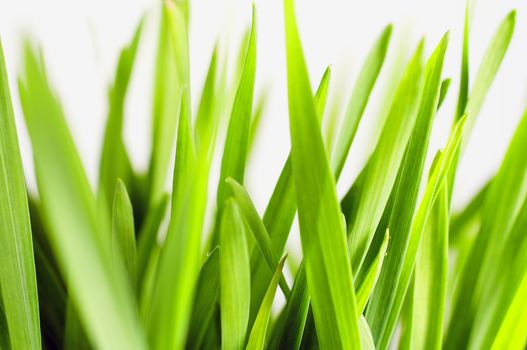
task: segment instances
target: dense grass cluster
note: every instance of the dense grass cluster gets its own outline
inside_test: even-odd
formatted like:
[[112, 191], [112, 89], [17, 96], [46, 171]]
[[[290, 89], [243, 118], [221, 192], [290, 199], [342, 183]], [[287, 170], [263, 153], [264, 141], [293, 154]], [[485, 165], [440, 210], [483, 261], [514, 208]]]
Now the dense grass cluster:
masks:
[[[312, 89], [295, 20], [293, 0], [284, 0], [286, 51], [291, 150], [262, 217], [243, 186], [246, 164], [266, 99], [254, 98], [257, 24], [254, 9], [252, 26], [240, 49], [237, 71], [227, 74], [224, 53], [215, 48], [196, 112], [191, 107], [188, 38], [189, 3], [184, 0], [166, 2], [162, 8], [153, 94], [151, 159], [146, 173], [134, 169], [123, 141], [124, 104], [141, 33], [142, 23], [120, 56], [113, 84], [109, 90], [109, 106], [97, 188], [91, 187], [67, 125], [62, 106], [47, 75], [42, 54], [29, 42], [24, 47], [23, 68], [18, 80], [20, 101], [32, 145], [38, 192], [27, 194], [3, 53], [0, 47], [0, 349], [216, 349], [385, 349], [394, 345], [404, 349], [524, 349], [527, 338], [527, 116], [523, 116], [497, 172], [463, 210], [452, 213], [451, 204], [456, 168], [466, 140], [509, 45], [516, 24], [513, 11], [502, 22], [490, 42], [473, 81], [469, 82], [469, 39], [470, 13], [467, 5], [459, 85], [459, 96], [450, 136], [443, 149], [438, 151], [429, 170], [424, 167], [434, 118], [448, 90], [450, 79], [443, 79], [442, 70], [449, 39], [447, 32], [427, 58], [423, 40], [418, 44], [386, 105], [390, 106], [372, 153], [345, 196], [339, 199], [335, 188], [388, 50], [393, 27], [384, 28], [364, 61], [333, 142], [327, 142], [320, 128], [331, 117], [325, 107], [332, 73], [328, 67], [314, 93]], [[288, 260], [285, 247], [297, 212], [300, 230], [302, 262]], [[221, 156], [221, 169], [217, 193], [208, 192], [213, 157]], [[213, 218], [208, 218], [208, 196], [217, 195]], [[172, 191], [167, 194], [165, 184], [172, 173]], [[284, 294], [285, 304], [275, 303], [276, 293]], [[175, 153], [174, 169], [169, 169]]]

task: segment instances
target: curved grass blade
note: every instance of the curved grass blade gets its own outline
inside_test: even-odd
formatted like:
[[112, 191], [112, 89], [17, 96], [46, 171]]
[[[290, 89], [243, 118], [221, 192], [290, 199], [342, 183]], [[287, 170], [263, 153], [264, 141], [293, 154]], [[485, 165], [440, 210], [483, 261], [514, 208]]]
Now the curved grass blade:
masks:
[[[225, 179], [228, 184], [229, 184], [237, 204], [241, 211], [242, 216], [253, 234], [258, 247], [264, 258], [270, 270], [274, 269], [278, 266], [280, 261], [277, 259], [272, 249], [268, 233], [263, 223], [259, 217], [258, 213], [247, 192], [243, 187], [232, 178]], [[281, 275], [279, 281], [280, 286], [286, 297], [290, 294], [290, 290], [283, 275]]]
[[436, 156], [436, 161], [434, 166], [423, 197], [412, 222], [406, 253], [402, 262], [402, 268], [398, 279], [391, 292], [394, 294], [393, 300], [388, 308], [385, 307], [384, 317], [386, 318], [379, 330], [376, 336], [376, 344], [378, 349], [387, 349], [397, 322], [414, 269], [418, 246], [426, 223], [432, 209], [432, 205], [438, 194], [440, 188], [446, 177], [460, 144], [466, 118], [462, 118], [456, 124], [450, 135], [444, 150]]
[[461, 275], [456, 289], [451, 318], [445, 343], [448, 346], [466, 346], [473, 322], [477, 306], [481, 301], [484, 281], [492, 276], [496, 267], [492, 257], [498, 256], [510, 232], [511, 228], [523, 202], [527, 195], [527, 162], [524, 155], [524, 151], [527, 146], [527, 112], [525, 112], [519, 125], [510, 143], [509, 147], [498, 172], [492, 181], [485, 200], [483, 210], [481, 226]]
[[360, 339], [358, 327], [358, 318], [349, 315], [356, 315], [355, 297], [352, 277], [345, 237], [345, 231], [341, 223], [340, 210], [337, 199], [335, 185], [326, 154], [320, 130], [319, 120], [313, 99], [305, 61], [295, 20], [293, 0], [284, 0], [285, 17], [290, 129], [292, 148], [292, 166], [298, 206], [302, 249], [305, 257], [307, 281], [312, 300], [314, 318], [321, 347], [350, 349], [360, 347]]
[[[295, 194], [294, 182], [292, 174], [291, 161], [291, 154], [289, 154], [270, 199], [266, 209], [262, 220], [269, 234], [270, 239], [273, 252], [278, 256], [283, 252], [293, 221], [297, 208]], [[272, 274], [258, 249], [254, 249], [251, 256], [252, 279], [251, 290], [251, 310], [250, 325], [256, 314], [263, 298], [272, 276]], [[328, 65], [320, 81], [314, 97], [315, 106], [318, 112], [319, 122], [321, 122], [327, 100], [327, 95], [329, 83], [331, 79], [331, 69]]]
[[250, 299], [250, 274], [249, 259], [245, 224], [242, 218], [240, 210], [233, 199], [228, 199], [225, 205], [221, 222], [220, 245], [221, 249], [220, 260], [220, 296], [221, 318], [221, 335], [222, 349], [240, 349], [244, 346], [249, 317]]
[[110, 241], [111, 236], [109, 224], [97, 216], [96, 202], [65, 120], [62, 108], [48, 81], [41, 56], [33, 51], [29, 44], [26, 44], [24, 55], [25, 68], [23, 76], [19, 81], [20, 96], [27, 126], [32, 144], [38, 188], [42, 203], [43, 215], [48, 226], [54, 251], [58, 258], [62, 272], [68, 282], [68, 288], [81, 321], [92, 343], [100, 349], [145, 349], [146, 344], [132, 296], [132, 292], [126, 280], [124, 267], [112, 260]]
[[129, 45], [121, 51], [115, 76], [113, 83], [109, 90], [109, 109], [102, 149], [99, 172], [99, 187], [97, 196], [100, 204], [104, 207], [110, 216], [117, 178], [121, 178], [126, 184], [130, 185], [132, 173], [130, 161], [122, 138], [125, 99], [136, 55], [143, 24], [143, 20], [141, 20]]
[[[525, 228], [527, 224], [527, 200], [525, 200], [507, 240], [506, 245], [499, 255], [493, 257], [492, 261], [496, 267], [492, 274], [487, 275], [484, 286], [485, 290], [477, 311], [468, 349], [490, 348], [497, 342], [503, 342], [504, 338], [498, 341], [498, 337], [505, 337], [507, 333], [510, 339], [509, 348], [523, 348], [526, 337], [514, 339], [522, 328], [524, 335], [527, 330], [525, 323], [513, 326], [510, 325], [510, 319], [516, 319], [519, 323], [527, 309], [517, 301], [518, 293], [525, 295], [525, 288], [523, 280], [527, 279], [527, 240], [525, 236]], [[511, 327], [507, 330], [503, 328], [507, 323]], [[511, 310], [515, 306], [518, 310]]]
[[0, 199], [0, 273], [1, 296], [9, 337], [12, 347], [16, 349], [41, 349], [40, 325], [37, 286], [31, 229], [25, 181], [20, 154], [7, 74], [2, 45], [0, 40]]
[[446, 298], [448, 259], [448, 242], [449, 210], [448, 189], [447, 185], [443, 184], [436, 199], [422, 235], [415, 267], [413, 289], [413, 312], [411, 330], [411, 349], [441, 349], [443, 337], [443, 321]]
[[305, 266], [303, 262], [299, 268], [293, 287], [285, 307], [275, 325], [270, 338], [269, 349], [284, 349], [299, 350], [308, 313], [310, 297], [307, 287], [307, 280], [305, 274]]
[[196, 118], [195, 136], [198, 147], [201, 139], [207, 134], [207, 128], [216, 123], [210, 119], [219, 117], [217, 111], [215, 109], [216, 105], [215, 94], [216, 81], [217, 77], [218, 45], [216, 45], [212, 55], [202, 91]]
[[112, 246], [114, 255], [119, 259], [123, 259], [131, 285], [136, 289], [137, 287], [137, 251], [136, 247], [135, 234], [133, 210], [124, 182], [118, 178], [114, 196], [112, 216]]
[[373, 337], [369, 326], [366, 319], [363, 315], [360, 315], [359, 322], [359, 328], [361, 339], [361, 349], [366, 350], [376, 350], [376, 349]]
[[167, 178], [169, 165], [174, 147], [177, 125], [180, 99], [177, 98], [179, 88], [178, 79], [174, 63], [175, 59], [174, 49], [171, 44], [168, 13], [162, 5], [160, 11], [160, 19], [155, 68], [153, 85], [152, 120], [152, 148], [148, 171], [148, 182], [149, 204], [154, 205], [159, 203], [160, 199], [164, 192], [164, 188]]
[[216, 303], [219, 295], [220, 281], [220, 264], [219, 259], [220, 251], [219, 247], [215, 247], [208, 255], [206, 260], [201, 269], [194, 299], [189, 331], [186, 348], [195, 349], [199, 350], [208, 327], [213, 317]]
[[441, 86], [440, 91], [439, 98], [437, 106], [437, 110], [439, 110], [443, 103], [448, 93], [450, 85], [451, 85], [451, 80], [450, 78], [446, 78], [448, 79], [444, 79], [441, 83]]
[[338, 178], [344, 166], [350, 148], [357, 130], [360, 121], [363, 114], [376, 81], [384, 62], [392, 32], [392, 25], [388, 25], [383, 31], [377, 40], [367, 56], [354, 86], [341, 127], [332, 157], [331, 167], [335, 173], [335, 177]]
[[[386, 310], [390, 310], [391, 304], [394, 297], [393, 291], [401, 272], [402, 264], [408, 243], [411, 224], [417, 203], [419, 190], [433, 122], [436, 112], [440, 90], [441, 74], [449, 35], [445, 35], [432, 54], [425, 67], [423, 93], [416, 120], [401, 163], [397, 172], [396, 178], [387, 203], [383, 210], [382, 217], [365, 260], [367, 266], [376, 256], [387, 228], [394, 234], [388, 245], [386, 258], [383, 263], [381, 273], [373, 294], [370, 299], [366, 317], [377, 342], [387, 323]], [[365, 191], [366, 177], [369, 173], [368, 168], [370, 163], [368, 163], [362, 179], [363, 183], [357, 188], [361, 191]], [[366, 269], [358, 270], [357, 278], [358, 284], [362, 282]], [[358, 206], [360, 202], [352, 205]], [[358, 200], [356, 195], [354, 201]]]
[[154, 247], [156, 245], [157, 237], [160, 227], [167, 210], [169, 196], [165, 194], [161, 198], [160, 202], [157, 204], [152, 206], [152, 210], [149, 210], [144, 222], [139, 232], [137, 246], [137, 280], [142, 282]]
[[285, 262], [286, 256], [284, 256], [279, 263], [261, 305], [257, 316], [252, 328], [246, 348], [251, 350], [264, 349], [266, 336], [269, 320], [271, 313], [271, 309], [278, 284], [282, 274], [282, 270]]
[[221, 166], [221, 170], [218, 188], [217, 199], [218, 212], [221, 214], [221, 209], [230, 194], [229, 189], [225, 181], [229, 176], [240, 183], [243, 183], [247, 153], [248, 141], [252, 112], [256, 66], [256, 18], [255, 9], [253, 6], [252, 25], [251, 32], [243, 70], [233, 105], [224, 148]]
[[387, 228], [384, 239], [377, 255], [377, 256], [368, 269], [364, 278], [361, 284], [358, 288], [356, 293], [357, 297], [357, 307], [359, 315], [363, 313], [369, 298], [372, 293], [374, 287], [378, 280], [386, 253], [390, 235], [389, 236], [389, 231]]
[[352, 256], [352, 270], [357, 274], [363, 262], [390, 195], [391, 190], [396, 180], [397, 172], [402, 160], [416, 120], [422, 86], [422, 60], [424, 43], [422, 40], [410, 61], [396, 92], [389, 114], [383, 127], [379, 141], [372, 155], [367, 168], [367, 173], [356, 215], [356, 219], [349, 229], [349, 243]]

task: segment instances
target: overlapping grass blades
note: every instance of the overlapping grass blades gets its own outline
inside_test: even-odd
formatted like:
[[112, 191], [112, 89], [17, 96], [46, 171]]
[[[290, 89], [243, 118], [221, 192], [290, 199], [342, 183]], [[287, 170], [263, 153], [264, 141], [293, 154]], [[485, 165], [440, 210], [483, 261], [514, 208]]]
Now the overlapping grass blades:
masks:
[[[342, 200], [338, 202], [336, 186], [370, 97], [386, 59], [393, 26], [385, 26], [364, 60], [346, 106], [338, 97], [326, 113], [326, 103], [332, 90], [331, 68], [327, 67], [313, 96], [295, 16], [293, 0], [284, 0], [287, 83], [291, 148], [262, 218], [249, 194], [260, 188], [245, 188], [248, 159], [271, 90], [261, 89], [255, 100], [257, 22], [253, 5], [251, 28], [246, 33], [234, 58], [236, 65], [231, 73], [220, 39], [216, 42], [197, 104], [193, 106], [190, 92], [189, 1], [171, 0], [163, 3], [154, 82], [152, 155], [147, 169], [136, 169], [127, 155], [122, 133], [126, 112], [124, 104], [139, 48], [142, 18], [129, 44], [121, 52], [109, 94], [109, 107], [96, 192], [92, 190], [68, 128], [64, 111], [47, 75], [41, 53], [28, 43], [24, 48], [24, 66], [19, 81], [19, 94], [33, 150], [38, 193], [27, 196], [3, 54], [0, 49], [0, 252], [0, 349], [14, 349], [316, 349], [387, 349], [397, 345], [402, 349], [466, 348], [471, 349], [523, 349], [527, 341], [527, 239], [524, 232], [527, 225], [527, 111], [523, 116], [498, 171], [461, 210], [451, 214], [453, 185], [460, 153], [508, 49], [515, 26], [514, 10], [505, 18], [488, 47], [473, 83], [469, 82], [469, 32], [474, 4], [466, 6], [459, 92], [453, 127], [444, 150], [437, 152], [425, 182], [423, 178], [433, 123], [456, 77], [442, 77], [449, 37], [446, 33], [424, 63], [425, 47], [422, 39], [401, 73], [391, 80], [380, 121], [372, 154]], [[285, 248], [298, 208], [301, 248], [297, 252]], [[217, 193], [207, 193], [216, 157], [221, 163]], [[165, 185], [170, 158], [175, 157], [171, 191]], [[210, 199], [215, 199], [215, 208], [206, 209]], [[346, 110], [340, 125], [337, 112]]]

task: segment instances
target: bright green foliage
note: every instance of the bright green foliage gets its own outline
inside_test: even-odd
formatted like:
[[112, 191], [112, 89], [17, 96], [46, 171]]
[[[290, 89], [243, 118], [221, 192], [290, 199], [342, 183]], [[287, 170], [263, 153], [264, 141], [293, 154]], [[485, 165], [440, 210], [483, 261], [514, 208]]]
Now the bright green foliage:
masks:
[[[291, 149], [262, 215], [249, 194], [261, 190], [244, 185], [251, 153], [273, 86], [258, 87], [256, 10], [253, 5], [252, 24], [232, 56], [217, 40], [197, 101], [191, 97], [190, 0], [169, 0], [158, 5], [161, 10], [154, 76], [152, 110], [152, 145], [148, 169], [137, 169], [123, 143], [126, 97], [135, 68], [143, 24], [142, 18], [128, 45], [121, 50], [108, 94], [108, 111], [96, 188], [91, 186], [69, 130], [61, 103], [48, 77], [41, 52], [25, 44], [18, 87], [23, 116], [31, 140], [38, 193], [27, 193], [3, 53], [0, 49], [0, 349], [227, 349], [441, 349], [524, 349], [527, 344], [527, 134], [527, 112], [523, 115], [499, 169], [462, 209], [451, 211], [457, 195], [453, 185], [461, 152], [508, 50], [516, 22], [514, 10], [502, 21], [483, 56], [474, 81], [470, 81], [469, 36], [475, 1], [467, 0], [463, 33], [451, 33], [463, 39], [459, 75], [446, 78], [442, 74], [450, 36], [447, 32], [425, 60], [424, 38], [409, 59], [404, 45], [395, 46], [399, 62], [387, 82], [380, 79], [393, 30], [389, 24], [381, 32], [361, 65], [348, 101], [333, 95], [331, 69], [326, 68], [314, 95], [295, 17], [294, 0], [284, 0], [288, 114]], [[376, 102], [383, 110], [371, 138], [374, 149], [339, 204], [336, 186], [345, 164], [358, 165], [348, 155], [375, 86], [388, 92]], [[441, 114], [451, 84], [460, 84], [452, 130], [443, 150], [428, 149], [436, 114]], [[295, 247], [293, 223], [298, 208], [300, 245]], [[430, 152], [437, 154], [428, 170], [425, 166]], [[218, 178], [214, 179], [213, 163], [221, 166]], [[210, 184], [218, 182], [217, 192], [209, 193]], [[167, 185], [167, 173], [172, 172], [171, 187]]]
[[294, 16], [293, 1], [284, 0], [285, 16], [290, 128], [292, 147], [292, 167], [297, 199], [302, 246], [305, 256], [307, 284], [310, 291], [319, 340], [322, 347], [350, 349], [360, 347], [360, 341], [357, 318], [348, 316], [356, 314], [355, 296], [348, 253], [346, 246], [344, 228], [341, 223], [340, 213], [333, 176], [330, 170], [321, 134], [316, 110]]
[[[3, 331], [3, 338], [7, 343], [10, 338], [12, 348], [27, 349], [41, 349], [41, 343], [39, 321], [38, 301], [31, 229], [23, 170], [19, 151], [17, 135], [2, 45], [0, 41], [0, 212], [0, 284], [2, 303], [2, 314], [5, 315]], [[5, 333], [9, 327], [9, 334]]]

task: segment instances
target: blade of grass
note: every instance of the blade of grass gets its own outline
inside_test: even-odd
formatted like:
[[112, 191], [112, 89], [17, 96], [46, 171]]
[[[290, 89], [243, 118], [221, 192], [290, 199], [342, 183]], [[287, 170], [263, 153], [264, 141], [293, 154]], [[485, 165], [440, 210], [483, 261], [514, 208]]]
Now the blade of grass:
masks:
[[133, 210], [124, 182], [118, 178], [114, 193], [112, 217], [112, 246], [114, 256], [119, 259], [123, 259], [129, 280], [135, 291], [137, 287], [137, 256]]
[[[407, 145], [386, 205], [383, 209], [382, 217], [365, 260], [367, 266], [376, 256], [387, 228], [394, 234], [387, 247], [387, 256], [383, 264], [380, 276], [373, 294], [370, 299], [366, 316], [374, 336], [377, 342], [387, 325], [386, 310], [390, 310], [390, 306], [394, 297], [393, 291], [401, 272], [402, 264], [408, 243], [411, 224], [417, 203], [419, 190], [432, 127], [436, 112], [440, 90], [441, 74], [449, 36], [445, 35], [437, 46], [426, 64], [422, 97], [413, 130]], [[366, 191], [369, 162], [359, 179], [364, 182], [359, 184], [356, 191]], [[366, 269], [358, 270], [357, 283], [362, 283]], [[360, 198], [356, 195], [351, 209], [360, 205]]]
[[462, 118], [456, 124], [452, 131], [445, 147], [444, 151], [438, 154], [434, 163], [432, 174], [427, 184], [425, 192], [412, 222], [408, 244], [402, 263], [402, 268], [397, 282], [391, 291], [394, 295], [393, 300], [389, 306], [384, 305], [385, 311], [384, 316], [387, 320], [383, 322], [383, 326], [377, 334], [376, 341], [377, 348], [385, 350], [388, 346], [399, 316], [414, 268], [419, 243], [426, 223], [432, 209], [432, 205], [435, 199], [451, 165], [461, 141], [464, 125], [467, 118]]
[[382, 130], [381, 135], [369, 162], [367, 169], [367, 173], [356, 215], [356, 219], [348, 230], [350, 251], [352, 255], [352, 270], [357, 274], [363, 262], [390, 195], [391, 190], [396, 180], [397, 172], [402, 160], [416, 120], [422, 86], [422, 61], [424, 43], [422, 40], [410, 61], [399, 85], [391, 108]]
[[[275, 270], [280, 261], [273, 252], [269, 235], [251, 199], [244, 187], [231, 178], [227, 178], [226, 182], [227, 182], [231, 189], [237, 204], [242, 214], [242, 216], [254, 237], [258, 247], [268, 266], [270, 271]], [[280, 286], [286, 297], [290, 294], [290, 290], [283, 275], [281, 275], [279, 281]]]
[[228, 199], [225, 205], [221, 222], [220, 245], [221, 249], [220, 260], [220, 296], [221, 318], [221, 349], [242, 349], [245, 343], [246, 333], [248, 324], [250, 303], [250, 273], [248, 249], [246, 237], [246, 229], [240, 211], [238, 207], [233, 199]]
[[107, 215], [111, 216], [115, 187], [118, 178], [121, 178], [126, 184], [130, 185], [132, 171], [130, 161], [124, 144], [122, 135], [123, 129], [124, 109], [125, 99], [131, 75], [142, 30], [143, 20], [141, 20], [138, 25], [131, 41], [120, 53], [118, 64], [113, 83], [109, 90], [109, 109], [102, 149], [99, 172], [99, 184], [98, 195], [99, 204], [105, 209]]
[[131, 290], [126, 282], [124, 267], [113, 263], [110, 246], [110, 232], [109, 223], [97, 217], [96, 202], [66, 123], [62, 108], [48, 81], [44, 68], [42, 57], [31, 48], [30, 44], [26, 44], [24, 54], [25, 69], [19, 84], [20, 95], [25, 118], [32, 144], [38, 188], [42, 203], [43, 215], [48, 226], [54, 251], [58, 258], [63, 274], [68, 282], [68, 287], [80, 319], [92, 343], [100, 349], [144, 349], [146, 345], [133, 300]]
[[168, 195], [165, 194], [161, 197], [160, 202], [156, 205], [152, 206], [152, 208], [148, 213], [138, 235], [137, 250], [137, 280], [142, 282], [152, 253], [153, 248], [156, 244], [157, 238], [161, 224], [166, 213], [168, 204]]
[[260, 93], [254, 108], [254, 112], [252, 114], [251, 122], [248, 139], [248, 154], [250, 155], [253, 148], [256, 137], [260, 128], [262, 117], [265, 111], [269, 98], [269, 91], [267, 88], [262, 92]]
[[366, 350], [374, 350], [376, 349], [373, 337], [369, 326], [365, 317], [361, 315], [360, 314], [359, 323], [359, 327], [361, 339], [361, 349]]
[[293, 0], [284, 0], [285, 17], [290, 129], [292, 148], [292, 166], [298, 206], [302, 248], [306, 263], [306, 273], [309, 290], [312, 298], [313, 312], [321, 347], [350, 349], [360, 347], [360, 339], [357, 318], [349, 315], [356, 315], [355, 297], [352, 276], [345, 239], [345, 231], [342, 227], [334, 180], [330, 168], [320, 130], [319, 120], [313, 99], [305, 61], [295, 20]]
[[477, 306], [481, 302], [482, 284], [484, 279], [490, 276], [496, 267], [493, 258], [500, 252], [523, 202], [527, 195], [527, 162], [524, 156], [524, 151], [527, 146], [527, 112], [525, 112], [519, 125], [512, 139], [498, 172], [490, 185], [483, 209], [481, 226], [462, 273], [456, 289], [451, 317], [445, 342], [446, 346], [465, 346], [468, 340]]
[[202, 91], [196, 118], [195, 136], [198, 146], [201, 138], [207, 133], [206, 129], [212, 124], [216, 123], [210, 119], [214, 118], [218, 118], [217, 111], [215, 110], [216, 104], [215, 89], [218, 77], [217, 68], [218, 45], [216, 45], [212, 55]]
[[389, 230], [387, 229], [381, 246], [376, 257], [373, 261], [365, 275], [364, 279], [358, 288], [356, 293], [357, 297], [357, 308], [360, 316], [363, 312], [370, 297], [379, 277], [383, 263], [386, 253], [390, 235], [389, 234]]
[[222, 159], [220, 176], [217, 195], [217, 203], [219, 215], [221, 216], [221, 209], [225, 201], [230, 195], [229, 189], [225, 181], [229, 177], [230, 177], [243, 184], [247, 152], [248, 140], [252, 111], [256, 65], [256, 19], [255, 8], [253, 7], [252, 25], [251, 32], [240, 81], [234, 101], [228, 128]]
[[264, 349], [268, 325], [271, 314], [271, 309], [278, 284], [282, 275], [282, 271], [286, 257], [285, 255], [279, 262], [268, 289], [266, 293], [255, 321], [252, 328], [246, 348], [251, 350]]
[[12, 347], [16, 349], [41, 349], [41, 341], [37, 286], [31, 229], [25, 181], [18, 143], [18, 139], [10, 94], [5, 60], [2, 45], [0, 40], [0, 199], [0, 269], [1, 297], [9, 332]]
[[217, 247], [209, 253], [205, 262], [202, 267], [196, 289], [193, 305], [192, 315], [190, 323], [188, 339], [187, 340], [187, 348], [199, 350], [208, 327], [213, 317], [216, 303], [219, 295], [220, 281], [220, 263], [219, 261], [220, 249]]
[[336, 178], [338, 178], [344, 166], [350, 148], [357, 130], [359, 124], [378, 76], [383, 65], [386, 55], [392, 32], [392, 25], [388, 25], [382, 32], [367, 56], [354, 86], [340, 130], [332, 156], [331, 168], [333, 169]]
[[[289, 154], [281, 172], [263, 216], [262, 220], [269, 234], [273, 251], [277, 256], [281, 255], [285, 247], [297, 208], [295, 194], [294, 184], [291, 166], [291, 154]], [[260, 253], [259, 249], [254, 249], [251, 256], [251, 267], [252, 271], [251, 286], [251, 308], [250, 325], [255, 318], [264, 295], [272, 277], [272, 273], [269, 269], [265, 260]], [[328, 89], [329, 83], [331, 79], [331, 69], [328, 65], [320, 81], [314, 97], [315, 104], [320, 122], [326, 106]]]
[[307, 287], [307, 280], [305, 274], [305, 268], [304, 263], [302, 263], [296, 276], [294, 284], [284, 309], [278, 319], [271, 334], [269, 345], [269, 349], [284, 349], [299, 350], [308, 312], [310, 299]]
[[411, 345], [411, 349], [441, 349], [443, 337], [443, 321], [446, 298], [448, 259], [448, 240], [449, 210], [448, 189], [447, 185], [443, 184], [435, 201], [421, 238], [414, 275], [413, 294]]
[[168, 19], [168, 15], [163, 6], [160, 6], [160, 19], [154, 78], [152, 121], [152, 148], [148, 171], [148, 181], [149, 203], [154, 205], [158, 203], [164, 192], [164, 188], [168, 173], [168, 169], [175, 142], [180, 99], [177, 98], [179, 85], [176, 73], [174, 50], [171, 43]]
[[451, 80], [450, 78], [446, 78], [448, 79], [444, 79], [441, 83], [441, 86], [440, 91], [439, 98], [437, 106], [437, 110], [439, 110], [443, 103], [448, 93], [450, 85], [451, 85]]

